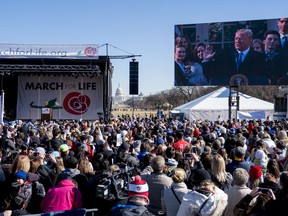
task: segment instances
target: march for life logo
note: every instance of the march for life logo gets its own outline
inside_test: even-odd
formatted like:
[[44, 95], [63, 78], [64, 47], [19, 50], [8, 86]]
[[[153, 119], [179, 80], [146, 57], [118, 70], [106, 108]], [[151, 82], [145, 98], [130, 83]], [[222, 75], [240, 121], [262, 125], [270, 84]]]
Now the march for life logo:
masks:
[[97, 49], [94, 47], [87, 47], [84, 51], [84, 55], [90, 57], [96, 56], [97, 54]]
[[86, 113], [90, 105], [91, 101], [89, 97], [87, 95], [79, 93], [80, 92], [71, 92], [64, 98], [63, 103], [63, 108], [69, 113], [75, 115], [80, 115]]

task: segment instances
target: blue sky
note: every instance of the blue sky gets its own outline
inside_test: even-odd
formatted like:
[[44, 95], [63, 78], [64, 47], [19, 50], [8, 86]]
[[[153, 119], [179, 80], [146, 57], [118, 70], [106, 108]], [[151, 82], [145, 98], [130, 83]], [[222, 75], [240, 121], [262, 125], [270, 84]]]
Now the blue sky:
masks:
[[[273, 1], [249, 0], [235, 1], [231, 0], [203, 1], [184, 0], [180, 1], [164, 0], [94, 0], [48, 0], [44, 1], [36, 0], [1, 0], [0, 5], [0, 43], [37, 44], [103, 44], [107, 43], [130, 53], [142, 55], [137, 61], [139, 61], [139, 91], [146, 95], [173, 88], [174, 68], [173, 56], [174, 30], [174, 24], [207, 23], [205, 22], [264, 19], [287, 17], [288, 0]], [[113, 96], [119, 84], [127, 96], [129, 92], [129, 59], [124, 60], [112, 60], [114, 70], [112, 84]], [[126, 55], [126, 53], [109, 46], [109, 55]], [[100, 49], [100, 54], [104, 55], [106, 51], [104, 47]]]

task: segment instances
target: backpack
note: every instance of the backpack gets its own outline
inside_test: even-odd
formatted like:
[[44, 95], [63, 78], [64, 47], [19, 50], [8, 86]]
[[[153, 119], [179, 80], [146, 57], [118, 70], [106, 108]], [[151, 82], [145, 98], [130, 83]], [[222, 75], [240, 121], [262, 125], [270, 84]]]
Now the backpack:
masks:
[[126, 205], [121, 204], [117, 204], [116, 206], [112, 208], [112, 211], [110, 215], [117, 216], [140, 216], [138, 215], [145, 216], [152, 216], [154, 215], [150, 212], [148, 210], [145, 206]]
[[46, 193], [43, 184], [42, 184], [37, 181], [33, 181], [32, 184], [32, 196], [30, 201], [27, 207], [27, 211], [30, 213], [40, 213], [41, 211], [40, 206], [43, 199]]
[[18, 187], [19, 189], [18, 193], [12, 198], [11, 203], [11, 209], [14, 210], [21, 209], [23, 208], [23, 204], [26, 203], [26, 205], [30, 202], [32, 194], [32, 186], [29, 182], [25, 182], [24, 185], [18, 186], [17, 183], [19, 182], [12, 182], [13, 186], [11, 187]]

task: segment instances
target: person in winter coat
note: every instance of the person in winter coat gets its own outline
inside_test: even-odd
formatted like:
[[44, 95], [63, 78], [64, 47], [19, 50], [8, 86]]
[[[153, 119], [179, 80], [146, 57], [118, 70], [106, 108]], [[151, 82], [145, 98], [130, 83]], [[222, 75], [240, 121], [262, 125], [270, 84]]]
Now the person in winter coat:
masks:
[[56, 185], [58, 186], [53, 187], [48, 191], [43, 200], [41, 204], [41, 208], [43, 212], [47, 212], [62, 211], [74, 209], [83, 207], [82, 206], [82, 197], [81, 193], [77, 188], [73, 182], [73, 181], [69, 179], [66, 179], [61, 181]]
[[233, 215], [233, 209], [242, 198], [251, 192], [251, 189], [247, 187], [247, 183], [249, 178], [249, 175], [245, 169], [241, 168], [237, 168], [234, 172], [233, 174], [234, 186], [231, 188], [227, 189], [224, 191], [228, 196], [228, 200], [229, 200], [226, 213], [224, 214], [227, 216]]
[[30, 170], [31, 172], [36, 174], [39, 176], [39, 180], [38, 180], [44, 187], [46, 192], [52, 187], [54, 186], [57, 179], [57, 175], [54, 173], [52, 169], [48, 168], [48, 166], [44, 165], [40, 158], [39, 157], [37, 158], [33, 158], [35, 159], [31, 160]]
[[204, 215], [215, 216], [224, 214], [226, 210], [228, 202], [228, 196], [223, 191], [213, 184], [209, 172], [203, 169], [198, 169], [193, 172], [192, 177], [192, 183], [194, 186], [194, 191], [189, 192], [184, 196], [179, 209], [176, 216]]
[[153, 171], [151, 174], [147, 174], [141, 175], [141, 178], [146, 181], [150, 189], [149, 201], [150, 200], [151, 201], [148, 206], [148, 210], [152, 212], [152, 213], [156, 215], [161, 211], [162, 211], [161, 201], [161, 197], [164, 190], [172, 185], [173, 182], [174, 181], [163, 172], [165, 167], [165, 160], [162, 156], [158, 155], [152, 159], [151, 164]]
[[[41, 211], [40, 206], [43, 199], [46, 194], [45, 187], [39, 182], [40, 180], [40, 176], [34, 173], [27, 173], [28, 179], [28, 180], [31, 184], [32, 188], [32, 194], [30, 202], [28, 203], [27, 210], [29, 213], [34, 214], [41, 213]], [[31, 166], [33, 166], [32, 163]]]
[[3, 203], [1, 207], [5, 210], [15, 210], [27, 213], [26, 208], [31, 198], [32, 192], [32, 188], [31, 184], [27, 180], [27, 173], [22, 170], [20, 170], [15, 173], [14, 180], [11, 184], [9, 188], [9, 192], [5, 198], [6, 199], [2, 200]]
[[214, 184], [222, 190], [228, 189], [232, 187], [233, 178], [231, 174], [228, 172], [226, 172], [224, 158], [219, 154], [217, 154], [213, 157], [211, 166], [212, 170], [212, 180]]
[[[288, 200], [288, 172], [286, 171], [285, 171], [281, 173], [280, 178], [280, 185], [281, 189], [280, 190], [277, 194], [275, 199], [271, 201], [266, 205], [266, 209], [268, 213], [268, 215], [273, 215], [282, 216], [287, 215], [288, 209], [288, 204], [287, 206]], [[273, 194], [273, 191], [272, 192]]]
[[66, 179], [71, 179], [77, 175], [80, 174], [80, 170], [78, 168], [78, 162], [77, 158], [73, 156], [69, 156], [69, 157], [66, 162], [65, 170], [60, 173], [58, 177], [57, 182], [61, 182], [59, 181]]
[[179, 168], [177, 168], [172, 171], [172, 175], [171, 177], [173, 181], [171, 188], [164, 189], [164, 193], [161, 201], [162, 203], [162, 209], [163, 213], [166, 213], [166, 216], [174, 216], [176, 215], [181, 203], [184, 196], [185, 195], [190, 191], [192, 191], [187, 188], [187, 185], [183, 181], [187, 178], [186, 173], [183, 169]]
[[134, 177], [136, 178], [129, 184], [128, 191], [128, 199], [127, 204], [118, 204], [112, 208], [111, 214], [109, 215], [114, 216], [137, 216], [139, 215], [144, 216], [153, 215], [146, 207], [149, 203], [150, 202], [148, 197], [149, 195], [149, 188], [147, 182], [141, 179], [140, 175]]
[[[243, 197], [235, 207], [233, 211], [234, 215], [237, 216], [261, 216], [272, 215], [268, 213], [269, 205], [269, 201], [271, 204], [271, 200], [275, 200], [276, 199], [272, 189], [266, 188], [262, 189], [262, 191], [259, 187], [255, 187], [250, 193]], [[251, 202], [255, 197], [256, 201], [252, 205]], [[277, 215], [283, 215], [283, 213], [281, 214], [274, 214]], [[287, 214], [285, 211], [285, 215]]]

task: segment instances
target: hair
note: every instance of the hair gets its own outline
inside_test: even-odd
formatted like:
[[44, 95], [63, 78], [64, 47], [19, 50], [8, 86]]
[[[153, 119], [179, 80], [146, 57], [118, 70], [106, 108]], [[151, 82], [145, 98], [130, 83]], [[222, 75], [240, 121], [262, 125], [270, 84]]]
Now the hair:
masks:
[[271, 139], [271, 136], [266, 132], [265, 132], [262, 137], [262, 139], [266, 138]]
[[274, 176], [277, 180], [280, 176], [280, 172], [278, 162], [274, 159], [272, 159], [268, 161], [267, 168], [267, 172], [273, 175], [274, 175]]
[[287, 139], [287, 134], [285, 130], [282, 130], [278, 132], [278, 136], [279, 140]]
[[222, 156], [225, 162], [226, 165], [228, 162], [228, 155], [225, 148], [220, 148], [217, 153]]
[[211, 153], [203, 153], [201, 156], [201, 161], [203, 165], [206, 170], [211, 170], [211, 165], [213, 157]]
[[176, 45], [174, 49], [174, 53], [176, 53], [176, 49], [179, 48], [183, 48], [185, 51], [186, 53], [186, 50], [184, 46], [182, 45]]
[[206, 48], [206, 44], [202, 43], [200, 43], [195, 46], [194, 51], [195, 55], [197, 55], [197, 50], [199, 47], [203, 47]]
[[186, 153], [191, 153], [192, 151], [192, 145], [189, 145], [185, 146], [183, 150], [183, 154]]
[[195, 186], [194, 185], [194, 190], [202, 190], [209, 191], [213, 193], [215, 192], [215, 184], [210, 180], [206, 180], [202, 181], [199, 185]]
[[270, 33], [270, 35], [273, 34], [271, 35], [276, 35], [278, 38], [280, 42], [280, 35], [278, 31], [274, 30], [269, 30], [265, 32], [263, 37], [265, 41], [267, 37]]
[[175, 155], [174, 159], [178, 162], [178, 161], [183, 159], [184, 157], [183, 158], [183, 153], [179, 150], [177, 150], [175, 151]]
[[214, 150], [218, 151], [221, 147], [221, 143], [220, 140], [213, 140], [212, 145], [213, 150]]
[[247, 184], [249, 178], [249, 174], [248, 173], [245, 169], [241, 168], [237, 168], [233, 173], [233, 178], [234, 184], [238, 186], [242, 186]]
[[247, 29], [241, 28], [243, 29], [239, 29], [235, 34], [240, 33], [245, 34], [252, 42], [253, 38], [253, 31], [251, 29]]
[[29, 172], [30, 168], [30, 160], [28, 156], [26, 155], [20, 155], [16, 157], [13, 162], [10, 169], [10, 173], [15, 174], [17, 171], [22, 170], [25, 172]]
[[172, 175], [171, 177], [174, 183], [180, 183], [185, 181], [187, 177], [187, 176], [184, 170], [180, 168], [176, 168], [172, 171]]
[[281, 173], [280, 178], [280, 185], [287, 190], [288, 186], [288, 172], [286, 171], [285, 171]]
[[243, 147], [235, 147], [231, 152], [232, 152], [234, 153], [234, 157], [240, 158], [244, 158], [245, 156], [245, 151]]
[[184, 36], [182, 35], [180, 35], [176, 37], [175, 40], [175, 45], [177, 46], [178, 45], [183, 46], [183, 44], [181, 44], [182, 39], [185, 39], [187, 41], [188, 45], [190, 45], [189, 40]]
[[162, 156], [158, 155], [152, 159], [151, 164], [152, 169], [156, 172], [160, 172], [163, 171], [163, 170], [165, 166], [165, 160]]
[[167, 158], [174, 158], [176, 153], [175, 149], [172, 147], [168, 147], [166, 150], [166, 154]]
[[250, 176], [249, 181], [249, 187], [251, 190], [259, 186], [260, 182], [260, 179], [252, 179]]
[[127, 199], [129, 199], [129, 202], [137, 202], [135, 203], [142, 202], [140, 203], [144, 202], [147, 203], [148, 206], [149, 202], [147, 199], [147, 198], [141, 196], [137, 196], [133, 195], [135, 196], [131, 196]]
[[264, 45], [262, 40], [258, 38], [256, 38], [252, 40], [252, 46], [257, 43], [260, 45], [262, 52], [264, 51]]
[[88, 135], [88, 142], [91, 143], [94, 141], [94, 137], [92, 135]]
[[36, 158], [30, 161], [30, 172], [32, 173], [36, 173], [37, 171], [37, 170], [41, 164], [41, 159], [37, 158]]
[[53, 135], [51, 131], [47, 130], [45, 133], [45, 137], [49, 139], [49, 140], [53, 138]]
[[213, 157], [211, 167], [212, 173], [215, 177], [220, 183], [224, 183], [227, 179], [227, 174], [225, 170], [225, 164], [226, 166], [224, 159], [221, 155], [217, 154]]
[[88, 158], [85, 157], [80, 159], [78, 165], [79, 163], [78, 169], [79, 169], [81, 174], [93, 174], [94, 172], [93, 168], [90, 162], [89, 162]]
[[118, 165], [114, 164], [112, 165], [111, 166], [110, 164], [109, 169], [112, 173], [120, 170], [120, 167]]
[[55, 158], [59, 169], [61, 172], [65, 170], [64, 162], [62, 157], [57, 157]]
[[149, 143], [149, 140], [148, 142], [146, 141], [147, 142], [142, 142], [140, 147], [140, 151], [145, 151], [150, 152], [151, 151], [151, 147]]
[[156, 156], [154, 154], [150, 153], [149, 153], [145, 155], [142, 160], [143, 162], [144, 167], [151, 165], [152, 159]]
[[159, 144], [157, 148], [157, 155], [160, 155], [165, 156], [166, 151], [167, 147], [165, 144]]
[[261, 195], [260, 193], [258, 197], [257, 195], [256, 202], [254, 202], [254, 204], [247, 209], [247, 214], [245, 215], [259, 215], [256, 213], [259, 213], [259, 209], [263, 209], [265, 208], [265, 204], [270, 200], [271, 200], [271, 198], [269, 194], [267, 193], [261, 193]]
[[181, 131], [177, 131], [176, 134], [177, 139], [182, 139], [184, 136], [183, 132]]
[[52, 132], [54, 138], [55, 137], [56, 137], [61, 134], [61, 130], [58, 128], [54, 128]]
[[78, 162], [77, 158], [73, 156], [69, 156], [66, 161], [66, 168], [70, 168], [74, 169], [77, 168]]
[[166, 139], [167, 139], [167, 143], [169, 144], [173, 144], [175, 140], [173, 136], [169, 135]]
[[78, 188], [78, 183], [75, 179], [71, 178], [73, 179], [68, 179], [71, 180], [74, 186], [74, 187]]
[[203, 150], [205, 151], [203, 153], [211, 154], [212, 152], [212, 151], [211, 147], [206, 145]]

